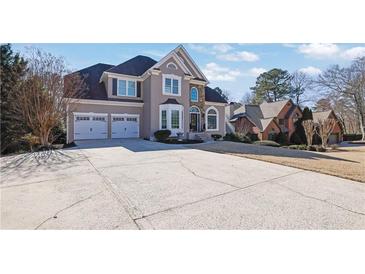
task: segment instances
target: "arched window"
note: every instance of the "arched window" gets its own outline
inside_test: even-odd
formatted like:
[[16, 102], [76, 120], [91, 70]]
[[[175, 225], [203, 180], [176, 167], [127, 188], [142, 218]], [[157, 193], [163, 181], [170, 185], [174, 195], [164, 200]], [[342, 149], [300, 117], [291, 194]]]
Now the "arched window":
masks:
[[207, 109], [206, 114], [206, 119], [207, 131], [210, 131], [219, 130], [218, 123], [218, 111], [213, 107], [211, 107]]
[[173, 63], [171, 62], [167, 64], [167, 68], [175, 70], [177, 70], [177, 66]]
[[197, 88], [193, 87], [191, 90], [191, 101], [196, 102], [198, 102], [198, 92]]
[[193, 106], [192, 106], [189, 111], [191, 113], [200, 113], [199, 109], [197, 107]]

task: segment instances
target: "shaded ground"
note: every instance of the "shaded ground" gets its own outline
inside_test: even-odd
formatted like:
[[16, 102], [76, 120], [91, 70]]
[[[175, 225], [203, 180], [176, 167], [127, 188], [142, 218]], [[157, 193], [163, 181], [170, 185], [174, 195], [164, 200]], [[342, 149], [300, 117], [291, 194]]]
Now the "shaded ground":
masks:
[[139, 140], [129, 140], [117, 141], [111, 142], [102, 141], [79, 143], [79, 148], [73, 149], [20, 155], [1, 158], [0, 208], [1, 212], [0, 225], [1, 229], [365, 229], [365, 185], [349, 180], [294, 168], [246, 158], [200, 150], [201, 145], [196, 145], [191, 148]]
[[337, 151], [328, 150], [328, 152], [323, 153], [271, 147], [223, 141], [221, 142], [207, 143], [199, 146], [199, 149], [210, 151], [230, 154], [248, 158], [255, 159], [288, 166], [319, 172], [361, 182], [365, 182], [365, 146], [355, 146], [339, 147]]

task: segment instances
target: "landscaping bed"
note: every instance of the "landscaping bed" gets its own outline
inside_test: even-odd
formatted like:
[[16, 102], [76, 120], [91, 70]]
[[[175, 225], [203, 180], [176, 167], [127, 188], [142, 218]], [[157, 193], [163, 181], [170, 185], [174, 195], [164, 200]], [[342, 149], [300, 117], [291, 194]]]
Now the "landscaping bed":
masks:
[[168, 139], [161, 141], [159, 141], [159, 142], [167, 144], [194, 144], [203, 143], [203, 140], [193, 140], [185, 139], [179, 140], [176, 138], [168, 138]]

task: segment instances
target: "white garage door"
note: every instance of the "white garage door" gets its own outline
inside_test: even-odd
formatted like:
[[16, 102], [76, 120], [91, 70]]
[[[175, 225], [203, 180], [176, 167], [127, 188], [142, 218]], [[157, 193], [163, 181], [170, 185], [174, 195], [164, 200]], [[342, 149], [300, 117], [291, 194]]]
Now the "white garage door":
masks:
[[106, 139], [107, 137], [108, 125], [107, 114], [99, 113], [92, 114], [86, 113], [75, 113], [74, 116], [74, 140], [95, 139]]
[[112, 114], [112, 138], [138, 138], [139, 136], [139, 115], [123, 114]]

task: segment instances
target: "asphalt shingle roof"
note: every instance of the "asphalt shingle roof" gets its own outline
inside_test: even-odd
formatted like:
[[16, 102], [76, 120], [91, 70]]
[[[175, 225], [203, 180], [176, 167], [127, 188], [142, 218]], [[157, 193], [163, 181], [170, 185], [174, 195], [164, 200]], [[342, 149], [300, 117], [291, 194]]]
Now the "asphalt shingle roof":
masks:
[[227, 103], [227, 102], [218, 92], [211, 88], [207, 86], [205, 88], [205, 100], [211, 102]]
[[120, 64], [107, 70], [107, 72], [109, 72], [128, 75], [136, 76], [140, 76], [158, 62], [156, 61], [151, 58], [146, 56], [139, 55], [135, 57], [126, 61], [126, 62]]
[[[107, 94], [104, 83], [100, 83], [99, 81], [102, 74], [105, 70], [109, 69], [114, 66], [112, 65], [99, 63], [94, 65], [72, 73], [73, 74], [78, 73], [83, 80], [85, 85], [85, 89], [81, 93], [79, 99], [107, 100]], [[67, 75], [64, 81], [67, 81]]]

